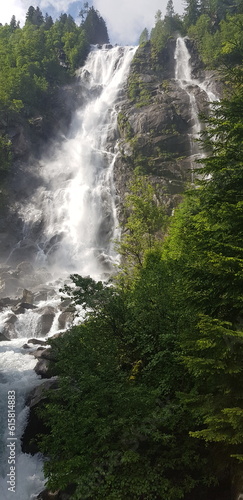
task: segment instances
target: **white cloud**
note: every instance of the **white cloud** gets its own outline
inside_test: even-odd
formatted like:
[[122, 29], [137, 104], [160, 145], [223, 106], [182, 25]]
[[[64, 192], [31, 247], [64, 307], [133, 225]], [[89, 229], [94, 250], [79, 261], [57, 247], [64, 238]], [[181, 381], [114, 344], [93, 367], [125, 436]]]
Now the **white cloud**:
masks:
[[[94, 4], [106, 21], [109, 32], [113, 43], [135, 44], [142, 30], [146, 27], [150, 30], [153, 26], [156, 12], [160, 9], [164, 15], [166, 10], [167, 0], [94, 0]], [[179, 13], [183, 12], [182, 0], [174, 0], [175, 11]]]
[[[105, 19], [112, 43], [131, 44], [135, 44], [142, 30], [146, 27], [150, 30], [154, 24], [155, 13], [159, 8], [165, 15], [167, 0], [92, 0], [95, 7]], [[43, 13], [48, 12], [48, 8], [54, 8], [58, 15], [61, 12], [66, 12], [74, 0], [6, 0], [0, 0], [0, 23], [9, 23], [13, 13], [19, 21], [24, 22], [26, 13], [30, 5], [39, 6]], [[174, 4], [175, 10], [179, 13], [183, 13], [183, 0], [174, 0]], [[82, 7], [84, 0], [80, 1], [80, 8]]]
[[12, 15], [15, 15], [17, 20], [19, 20], [23, 22], [25, 18], [26, 10], [21, 0], [9, 0], [6, 2], [2, 0], [0, 7], [0, 21], [2, 24], [9, 23], [11, 19]]
[[53, 7], [58, 13], [67, 11], [69, 6], [73, 2], [69, 0], [7, 0], [5, 4], [5, 0], [0, 0], [1, 3], [0, 8], [0, 22], [3, 24], [8, 23], [13, 15], [23, 24], [25, 20], [26, 13], [30, 5], [35, 7], [39, 6], [43, 13], [48, 12], [48, 8]]
[[[52, 6], [53, 8], [59, 12], [65, 12], [67, 11], [70, 4], [75, 0], [38, 0], [40, 1], [35, 2], [40, 6], [41, 10], [43, 9], [43, 11], [46, 9], [48, 13], [48, 7]], [[82, 2], [80, 2], [80, 5], [82, 5]]]

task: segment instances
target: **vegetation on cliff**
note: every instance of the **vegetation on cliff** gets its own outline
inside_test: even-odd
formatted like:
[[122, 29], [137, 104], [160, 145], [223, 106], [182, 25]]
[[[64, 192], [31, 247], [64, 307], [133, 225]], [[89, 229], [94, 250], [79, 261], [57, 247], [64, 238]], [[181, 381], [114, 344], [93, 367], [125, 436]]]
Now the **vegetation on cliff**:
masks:
[[50, 433], [42, 439], [42, 450], [49, 455], [45, 470], [50, 488], [64, 487], [72, 481], [77, 486], [74, 498], [81, 499], [159, 500], [230, 499], [232, 482], [237, 492], [237, 478], [242, 476], [243, 439], [242, 378], [242, 251], [242, 187], [243, 177], [242, 148], [242, 72], [237, 68], [231, 74], [231, 95], [215, 106], [214, 115], [208, 120], [204, 140], [211, 153], [201, 164], [201, 180], [197, 189], [187, 193], [182, 204], [176, 209], [168, 231], [162, 209], [157, 208], [155, 193], [144, 177], [136, 176], [127, 204], [129, 233], [125, 232], [121, 242], [122, 254], [127, 256], [114, 283], [103, 284], [75, 275], [76, 292], [69, 291], [75, 302], [83, 304], [87, 311], [85, 322], [71, 329], [64, 337], [51, 341], [57, 357], [56, 373], [60, 376], [60, 386], [45, 409], [44, 417], [50, 426]]
[[1, 61], [0, 84], [0, 118], [6, 113], [17, 111], [23, 113], [27, 116], [33, 116], [37, 110], [42, 112], [47, 109], [50, 102], [50, 98], [55, 91], [57, 86], [69, 81], [75, 70], [82, 65], [89, 50], [90, 43], [105, 43], [109, 40], [104, 20], [93, 7], [88, 8], [80, 26], [76, 24], [70, 15], [63, 14], [54, 22], [48, 15], [44, 18], [39, 8], [35, 8], [31, 6], [28, 10], [24, 27], [20, 28], [13, 15], [10, 25], [0, 26], [0, 55]]
[[172, 36], [183, 35], [187, 35], [195, 41], [202, 60], [208, 67], [214, 68], [219, 66], [220, 64], [233, 65], [242, 63], [242, 38], [243, 16], [243, 5], [242, 0], [186, 0], [185, 12], [182, 17], [175, 13], [172, 0], [168, 0], [166, 14], [162, 20], [161, 11], [157, 11], [155, 18], [155, 25], [150, 34], [150, 35], [144, 30], [141, 35], [140, 40], [140, 44], [144, 44], [150, 40], [155, 60], [166, 46], [168, 39]]

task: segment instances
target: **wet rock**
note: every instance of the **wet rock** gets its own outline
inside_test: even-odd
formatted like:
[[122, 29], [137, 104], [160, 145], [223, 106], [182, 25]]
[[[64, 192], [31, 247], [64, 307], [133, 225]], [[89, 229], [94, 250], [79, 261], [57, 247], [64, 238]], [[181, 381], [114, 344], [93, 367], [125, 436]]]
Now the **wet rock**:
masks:
[[11, 299], [8, 297], [0, 299], [0, 309], [4, 308], [5, 307], [6, 307], [11, 304]]
[[59, 329], [64, 329], [69, 327], [72, 323], [74, 318], [74, 313], [71, 311], [66, 311], [68, 310], [64, 311], [63, 311], [58, 318], [58, 325]]
[[68, 307], [72, 302], [72, 300], [68, 298], [67, 298], [63, 300], [62, 300], [59, 306], [59, 309], [62, 311]]
[[13, 313], [17, 315], [20, 314], [24, 314], [26, 309], [24, 307], [19, 304], [18, 304], [12, 308], [12, 311], [15, 312]]
[[22, 307], [25, 309], [30, 309], [34, 310], [32, 309], [37, 309], [37, 306], [36, 306], [32, 304], [27, 302], [28, 303], [24, 302], [21, 302], [20, 305]]
[[32, 290], [35, 296], [39, 293], [46, 293], [47, 295], [47, 299], [43, 299], [46, 300], [55, 296], [56, 296], [56, 292], [54, 288], [53, 289], [53, 284], [51, 285], [46, 285], [48, 284], [42, 285], [44, 284], [37, 284], [39, 285], [35, 285]]
[[0, 332], [0, 342], [5, 341], [10, 341], [11, 339], [7, 337], [4, 333]]
[[42, 347], [38, 347], [36, 350], [31, 352], [30, 354], [34, 356], [34, 357], [38, 359], [38, 358], [42, 357], [42, 355], [45, 349]]
[[27, 303], [33, 305], [34, 299], [34, 294], [30, 291], [26, 289], [24, 289], [23, 292], [22, 302], [25, 303]]
[[18, 337], [15, 331], [14, 324], [11, 324], [5, 323], [2, 328], [2, 332], [1, 333], [3, 336], [3, 340], [10, 340]]
[[39, 450], [38, 448], [37, 437], [38, 434], [44, 434], [48, 432], [48, 428], [46, 423], [38, 416], [37, 409], [41, 408], [43, 404], [47, 399], [48, 397], [46, 393], [47, 390], [56, 390], [58, 386], [57, 376], [52, 378], [53, 379], [46, 380], [29, 393], [26, 403], [30, 408], [30, 410], [28, 418], [28, 422], [22, 437], [22, 451], [25, 453], [36, 454]]
[[46, 301], [47, 299], [47, 290], [41, 290], [43, 291], [36, 292], [34, 295], [34, 302], [37, 303], [42, 301]]
[[[124, 94], [119, 108], [118, 125], [120, 135], [119, 148], [121, 155], [117, 155], [114, 167], [114, 180], [119, 196], [117, 203], [119, 207], [118, 215], [121, 225], [124, 225], [125, 219], [123, 205], [133, 170], [138, 165], [144, 173], [150, 176], [150, 183], [156, 178], [157, 185], [163, 190], [163, 202], [170, 208], [168, 214], [175, 207], [180, 199], [179, 195], [183, 192], [187, 183], [191, 181], [191, 172], [192, 160], [189, 159], [192, 153], [191, 142], [191, 137], [193, 122], [189, 95], [186, 88], [181, 88], [175, 78], [175, 61], [174, 57], [176, 40], [171, 38], [167, 43], [166, 47], [159, 52], [155, 68], [150, 42], [139, 48], [132, 62], [127, 85], [124, 89]], [[191, 53], [191, 61], [193, 78], [199, 78], [201, 82], [208, 78], [208, 85], [212, 88], [212, 79], [205, 73], [203, 65], [198, 56], [194, 42], [188, 41], [188, 47]], [[207, 93], [196, 82], [190, 89], [196, 100], [198, 111], [207, 114], [209, 110]], [[128, 91], [132, 84], [137, 89], [134, 98], [130, 100]]]
[[36, 358], [38, 359], [39, 358], [45, 359], [49, 361], [55, 361], [55, 359], [56, 359], [53, 351], [51, 348], [47, 348], [39, 347], [37, 350], [30, 353], [32, 355]]
[[5, 298], [0, 299], [0, 311], [1, 311], [5, 308], [10, 306], [14, 306], [18, 304], [20, 301], [20, 299], [18, 298], [14, 299], [14, 298], [7, 297]]
[[36, 330], [35, 334], [38, 336], [44, 336], [48, 334], [52, 326], [55, 316], [55, 310], [52, 306], [47, 306], [37, 311], [41, 314], [41, 315], [38, 321]]
[[47, 341], [39, 339], [33, 338], [34, 339], [29, 339], [28, 342], [28, 344], [38, 345], [45, 346], [47, 345]]
[[26, 310], [33, 309], [31, 310], [38, 308], [35, 305], [23, 302], [19, 303], [16, 306], [12, 307], [12, 311], [16, 314], [24, 314], [26, 309], [28, 309]]
[[36, 498], [36, 500], [60, 500], [60, 490], [58, 490], [54, 492], [48, 491], [50, 490], [44, 489]]
[[11, 324], [14, 325], [18, 318], [17, 317], [15, 314], [10, 314], [9, 318], [7, 319], [5, 323], [7, 324]]
[[41, 492], [36, 498], [36, 500], [69, 500], [73, 495], [75, 493], [76, 487], [74, 484], [70, 484], [65, 490], [58, 490], [54, 492], [49, 491], [51, 490], [46, 489]]
[[37, 375], [41, 376], [41, 378], [48, 379], [52, 376], [51, 371], [52, 364], [50, 360], [44, 359], [40, 358], [42, 359], [39, 359], [34, 369]]
[[30, 349], [31, 348], [30, 345], [26, 344], [25, 344], [21, 347], [24, 349]]
[[66, 332], [59, 332], [51, 336], [51, 339], [54, 339], [59, 338], [64, 336]]

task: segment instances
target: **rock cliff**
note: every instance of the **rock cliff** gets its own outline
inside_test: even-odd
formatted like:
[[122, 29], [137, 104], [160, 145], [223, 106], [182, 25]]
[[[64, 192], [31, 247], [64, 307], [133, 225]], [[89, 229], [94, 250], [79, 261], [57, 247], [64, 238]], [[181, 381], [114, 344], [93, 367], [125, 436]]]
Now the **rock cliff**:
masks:
[[[119, 153], [115, 167], [115, 180], [118, 192], [122, 201], [126, 188], [127, 182], [134, 168], [139, 167], [140, 171], [150, 176], [152, 181], [159, 182], [163, 188], [167, 204], [171, 210], [177, 203], [185, 187], [192, 179], [192, 132], [193, 122], [190, 99], [188, 91], [180, 87], [175, 77], [175, 52], [176, 40], [171, 38], [159, 55], [155, 56], [150, 41], [138, 48], [132, 64], [129, 78], [126, 86], [124, 98], [120, 104], [120, 109], [118, 117], [118, 125], [120, 137], [119, 146]], [[205, 70], [192, 41], [188, 39], [187, 46], [191, 56], [190, 64], [192, 78], [202, 82], [206, 82], [206, 86], [213, 88], [220, 92], [220, 84], [216, 75]], [[208, 114], [208, 94], [195, 84], [192, 89], [199, 113]]]
[[[117, 200], [120, 210], [120, 222], [123, 223], [122, 210], [124, 197], [130, 177], [135, 168], [150, 176], [151, 180], [161, 185], [161, 191], [169, 213], [178, 202], [185, 187], [192, 179], [192, 134], [193, 122], [189, 92], [180, 86], [175, 78], [175, 54], [176, 40], [171, 38], [164, 49], [156, 55], [149, 41], [138, 48], [131, 66], [130, 74], [125, 89], [121, 92], [117, 106], [118, 112], [118, 129], [108, 139], [112, 151], [118, 138], [119, 149], [114, 170], [114, 178], [118, 196]], [[37, 250], [34, 236], [42, 230], [42, 220], [36, 221], [32, 240], [23, 237], [23, 222], [18, 213], [18, 207], [38, 188], [40, 180], [38, 173], [40, 157], [57, 141], [62, 139], [68, 129], [73, 112], [82, 103], [82, 92], [78, 83], [60, 89], [53, 101], [53, 106], [48, 116], [37, 116], [29, 120], [21, 118], [14, 118], [0, 125], [12, 140], [13, 165], [4, 185], [5, 198], [0, 219], [0, 249], [1, 261], [14, 266], [25, 260], [32, 262]], [[190, 64], [192, 78], [196, 81], [206, 82], [208, 87], [217, 86], [220, 91], [216, 76], [212, 73], [206, 72], [193, 43], [188, 38], [187, 46], [191, 56]], [[208, 113], [208, 95], [199, 85], [192, 85], [192, 92], [197, 104], [198, 112]]]

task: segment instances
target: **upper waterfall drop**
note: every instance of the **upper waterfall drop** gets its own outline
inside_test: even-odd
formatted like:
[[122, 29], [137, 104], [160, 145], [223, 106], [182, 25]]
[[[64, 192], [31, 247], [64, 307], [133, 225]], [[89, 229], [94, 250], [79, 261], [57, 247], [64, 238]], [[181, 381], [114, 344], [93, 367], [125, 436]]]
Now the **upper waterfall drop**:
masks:
[[176, 60], [175, 75], [175, 79], [180, 81], [183, 82], [190, 82], [192, 79], [191, 74], [191, 70], [190, 61], [191, 57], [189, 52], [186, 46], [185, 39], [180, 37], [178, 37], [176, 41], [175, 60]]
[[186, 45], [184, 38], [178, 37], [176, 42], [175, 57], [176, 62], [175, 71], [175, 78], [178, 82], [179, 86], [186, 92], [189, 97], [191, 112], [192, 129], [191, 136], [191, 150], [192, 154], [196, 154], [198, 151], [198, 149], [193, 141], [198, 135], [200, 133], [201, 127], [200, 121], [198, 115], [198, 108], [195, 96], [193, 87], [199, 83], [197, 81], [193, 81], [191, 73], [191, 68], [190, 61], [191, 57]]
[[189, 135], [190, 139], [191, 159], [191, 179], [194, 183], [194, 173], [196, 166], [195, 160], [199, 157], [205, 156], [195, 140], [199, 138], [202, 126], [199, 116], [199, 109], [197, 100], [200, 94], [204, 96], [204, 104], [218, 100], [217, 96], [215, 94], [211, 89], [206, 79], [201, 81], [192, 77], [191, 56], [186, 44], [186, 38], [178, 37], [176, 41], [176, 45], [174, 57], [175, 61], [175, 77], [180, 87], [187, 95], [189, 99], [190, 110], [191, 118], [190, 123], [191, 127], [191, 131]]
[[116, 256], [112, 243], [117, 231], [117, 223], [115, 205], [115, 192], [112, 179], [112, 172], [116, 154], [116, 142], [117, 106], [120, 92], [128, 75], [130, 64], [136, 49], [135, 47], [118, 47], [109, 49], [105, 48], [99, 49], [93, 48], [88, 57], [85, 66], [79, 71], [80, 85], [82, 90], [84, 103], [74, 116], [69, 135], [57, 149], [52, 159], [42, 159], [39, 172], [43, 183], [27, 205], [22, 208], [22, 216], [25, 222], [25, 237], [31, 239], [36, 227], [36, 222], [41, 223], [42, 229], [36, 241], [39, 249], [36, 262], [50, 265], [60, 273], [78, 272], [96, 277], [109, 267]]

